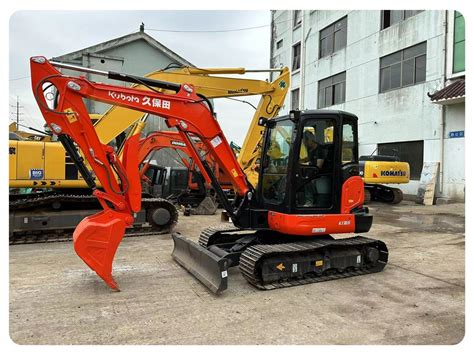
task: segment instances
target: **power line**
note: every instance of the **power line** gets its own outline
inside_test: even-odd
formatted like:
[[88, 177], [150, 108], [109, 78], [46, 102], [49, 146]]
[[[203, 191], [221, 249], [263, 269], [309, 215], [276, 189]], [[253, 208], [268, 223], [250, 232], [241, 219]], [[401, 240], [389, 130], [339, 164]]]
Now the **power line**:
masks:
[[28, 108], [24, 107], [25, 115], [25, 122], [31, 126], [34, 126], [38, 124], [27, 109]]
[[25, 77], [20, 77], [12, 79], [9, 79], [9, 81], [15, 81], [29, 78], [32, 76], [23, 76]]
[[144, 28], [148, 31], [164, 32], [181, 33], [219, 33], [234, 32], [250, 30], [262, 28], [267, 27], [268, 27], [272, 24], [267, 24], [265, 25], [257, 26], [242, 28], [233, 29], [217, 30], [176, 30], [158, 29]]
[[273, 21], [273, 23], [257, 26], [247, 27], [234, 29], [212, 30], [175, 30], [161, 29], [157, 29], [145, 28], [145, 30], [150, 31], [164, 32], [185, 33], [219, 33], [234, 32], [250, 30], [262, 28], [269, 27], [273, 24], [274, 25], [285, 23], [293, 21], [293, 17], [292, 19], [290, 15], [290, 19], [288, 19], [280, 21]]
[[25, 108], [22, 106], [20, 106], [19, 102], [19, 98], [17, 95], [16, 100], [16, 105], [10, 105], [10, 106], [15, 108], [16, 106], [16, 121], [17, 127], [18, 127], [20, 120], [20, 115], [22, 115], [22, 113], [20, 113], [20, 108]]
[[[145, 30], [150, 31], [160, 32], [173, 33], [224, 33], [233, 32], [244, 31], [269, 27], [272, 25], [272, 23], [268, 24], [242, 28], [233, 29], [213, 30], [175, 30], [161, 29], [145, 28]], [[31, 78], [31, 76], [25, 76], [16, 78], [9, 79], [9, 81], [16, 81]], [[291, 17], [290, 19], [279, 21], [273, 21], [273, 25], [275, 25], [292, 21]], [[134, 31], [128, 34], [136, 33]]]
[[[165, 32], [189, 33], [209, 33], [230, 32], [234, 32], [243, 31], [254, 30], [259, 28], [270, 27], [273, 23], [269, 23], [265, 25], [237, 28], [225, 30], [169, 30], [153, 28], [146, 28], [144, 29], [148, 31]], [[274, 21], [273, 24], [276, 25], [287, 22], [293, 21], [292, 17], [291, 19], [280, 21]]]

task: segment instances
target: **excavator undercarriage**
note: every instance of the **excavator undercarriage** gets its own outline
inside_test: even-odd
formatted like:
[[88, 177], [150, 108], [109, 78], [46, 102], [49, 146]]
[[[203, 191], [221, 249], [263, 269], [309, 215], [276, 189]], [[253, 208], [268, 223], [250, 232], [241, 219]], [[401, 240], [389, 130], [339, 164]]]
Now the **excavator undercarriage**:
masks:
[[[73, 231], [81, 220], [100, 211], [101, 207], [96, 198], [91, 194], [84, 191], [79, 191], [75, 194], [71, 193], [63, 194], [56, 192], [49, 192], [38, 193], [33, 199], [29, 193], [24, 199], [21, 195], [10, 195], [9, 214], [10, 219], [9, 244], [23, 244], [72, 240]], [[125, 236], [131, 236], [152, 235], [169, 233], [178, 222], [178, 211], [172, 202], [164, 198], [142, 197], [142, 208], [136, 215], [133, 226], [127, 229]]]
[[388, 250], [384, 242], [360, 236], [340, 239], [336, 239], [329, 235], [311, 239], [262, 230], [252, 231], [244, 231], [231, 225], [227, 228], [220, 226], [208, 228], [201, 233], [198, 244], [184, 238], [178, 233], [172, 233], [175, 247], [172, 255], [175, 260], [215, 293], [220, 293], [228, 288], [228, 268], [238, 266], [243, 277], [251, 284], [260, 289], [268, 290], [331, 280], [347, 277], [379, 272], [384, 268], [388, 260]]

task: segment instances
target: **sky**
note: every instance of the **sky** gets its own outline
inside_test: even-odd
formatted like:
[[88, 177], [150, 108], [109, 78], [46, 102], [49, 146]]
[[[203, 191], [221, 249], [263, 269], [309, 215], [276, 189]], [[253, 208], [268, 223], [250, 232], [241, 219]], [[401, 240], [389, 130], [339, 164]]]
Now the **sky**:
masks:
[[[29, 58], [34, 55], [43, 55], [49, 58], [58, 56], [128, 34], [138, 31], [141, 23], [145, 23], [145, 32], [172, 50], [198, 67], [244, 67], [248, 69], [265, 69], [269, 67], [270, 29], [270, 11], [150, 11], [20, 11], [13, 14], [10, 19], [9, 84], [10, 122], [16, 121], [16, 109], [17, 95], [21, 106], [20, 124], [42, 129], [44, 121], [32, 94], [29, 74]], [[216, 99], [214, 103], [220, 125], [229, 140], [241, 145], [255, 110], [249, 105], [226, 99]], [[225, 31], [259, 26], [264, 27], [249, 30], [225, 32], [188, 33], [155, 31], [155, 30], [188, 31]], [[264, 80], [268, 78], [267, 74], [247, 74], [245, 77]], [[244, 99], [256, 105], [260, 97], [256, 96]]]

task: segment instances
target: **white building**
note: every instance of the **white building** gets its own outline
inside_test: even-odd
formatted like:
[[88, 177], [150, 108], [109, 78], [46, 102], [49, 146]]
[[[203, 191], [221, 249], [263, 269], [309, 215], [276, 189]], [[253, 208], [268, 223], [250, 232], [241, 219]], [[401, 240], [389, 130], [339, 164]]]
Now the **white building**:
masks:
[[[409, 161], [411, 168], [411, 180], [409, 184], [399, 186], [407, 195], [417, 195], [423, 162], [440, 162], [437, 198], [464, 201], [465, 174], [464, 170], [464, 19], [459, 13], [452, 11], [427, 11], [403, 10], [357, 11], [279, 10], [272, 12], [271, 67], [287, 66], [292, 69], [291, 84], [291, 93], [287, 99], [281, 113], [297, 108], [302, 109], [326, 108], [346, 110], [359, 116], [359, 145], [360, 155], [369, 155], [375, 152], [392, 155], [394, 151], [403, 161]], [[451, 97], [453, 90], [447, 89], [439, 91], [457, 80], [462, 80], [462, 91], [456, 83], [455, 97]]]
[[[54, 61], [105, 71], [113, 71], [142, 76], [156, 70], [172, 66], [194, 66], [194, 65], [156, 40], [145, 32], [144, 24], [142, 24], [139, 31], [53, 58]], [[163, 149], [154, 153], [152, 157], [161, 166], [182, 166], [180, 156], [172, 149]], [[144, 136], [151, 132], [156, 131], [171, 130], [166, 125], [163, 118], [150, 114], [142, 135]], [[89, 113], [104, 113], [111, 105], [89, 100], [85, 100]], [[84, 75], [90, 80], [122, 86], [129, 86], [130, 84], [89, 73]], [[78, 75], [77, 72], [63, 70], [64, 74]]]

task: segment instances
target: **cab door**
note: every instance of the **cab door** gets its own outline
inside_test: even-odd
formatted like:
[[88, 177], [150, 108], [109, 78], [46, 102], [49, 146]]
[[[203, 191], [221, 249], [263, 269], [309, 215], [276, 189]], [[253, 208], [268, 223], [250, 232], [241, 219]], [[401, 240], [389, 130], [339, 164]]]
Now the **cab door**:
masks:
[[298, 158], [295, 162], [295, 206], [298, 211], [309, 213], [314, 213], [317, 209], [319, 213], [325, 213], [321, 211], [333, 211], [337, 204], [337, 192], [335, 188], [336, 165], [337, 138], [337, 120], [329, 117], [322, 116], [321, 118], [308, 118], [303, 120], [299, 137]]
[[290, 201], [291, 194], [287, 193], [288, 190], [291, 159], [294, 131], [295, 126], [293, 121], [288, 119], [282, 120], [275, 120], [267, 125], [267, 129], [264, 146], [262, 154], [259, 181], [260, 199], [263, 207], [275, 211], [287, 212]]

